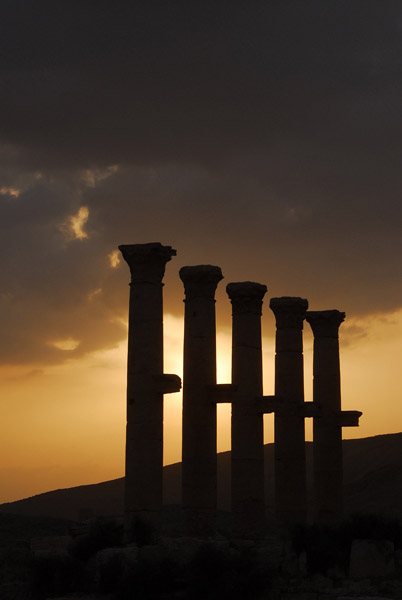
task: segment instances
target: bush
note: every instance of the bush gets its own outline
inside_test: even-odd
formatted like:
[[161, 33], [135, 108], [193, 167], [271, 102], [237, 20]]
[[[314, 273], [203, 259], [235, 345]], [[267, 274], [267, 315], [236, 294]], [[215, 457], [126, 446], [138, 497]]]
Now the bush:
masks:
[[309, 574], [319, 573], [326, 574], [328, 568], [338, 566], [345, 570], [348, 565], [351, 542], [344, 538], [344, 530], [340, 527], [336, 527], [316, 525], [310, 526], [300, 526], [294, 529], [292, 540], [294, 550], [298, 555], [305, 550], [307, 561], [307, 570]]
[[179, 569], [177, 565], [167, 557], [153, 557], [152, 559], [140, 557], [138, 561], [125, 571], [118, 585], [115, 587], [117, 600], [153, 600], [172, 597], [179, 586]]
[[260, 597], [269, 588], [271, 580], [270, 572], [261, 568], [252, 553], [237, 553], [232, 555], [227, 550], [223, 551], [213, 545], [206, 544], [199, 549], [187, 566], [174, 562], [166, 555], [140, 556], [138, 562], [126, 569], [120, 582], [115, 588], [117, 600], [154, 600], [162, 598], [175, 598], [179, 596], [184, 600], [253, 600]]
[[83, 566], [67, 554], [55, 554], [33, 558], [31, 568], [31, 596], [38, 600], [55, 597], [62, 595], [86, 590], [88, 585], [87, 575]]
[[121, 546], [123, 542], [123, 525], [110, 518], [99, 517], [90, 526], [88, 533], [79, 536], [73, 540], [70, 549], [71, 555], [78, 560], [85, 561], [102, 549], [112, 547]]
[[29, 549], [25, 547], [11, 547], [9, 548], [0, 548], [0, 596], [1, 600], [19, 600], [26, 597], [29, 589], [28, 582], [31, 559]]
[[118, 555], [114, 555], [100, 565], [99, 570], [99, 574], [98, 591], [102, 593], [111, 593], [117, 590], [124, 578], [125, 568], [122, 557]]
[[157, 535], [156, 534], [156, 529], [152, 522], [144, 517], [136, 516], [133, 520], [131, 524], [131, 528], [129, 537], [129, 541], [135, 542], [137, 546], [141, 547], [155, 543]]
[[335, 526], [316, 525], [308, 526], [300, 526], [294, 529], [292, 539], [293, 547], [296, 553], [306, 552], [307, 560], [307, 570], [309, 574], [319, 573], [325, 574], [330, 567], [339, 566], [346, 571], [348, 567], [351, 546], [354, 539], [389, 540], [393, 542], [396, 548], [402, 548], [402, 526], [398, 520], [375, 515], [356, 515]]
[[259, 565], [252, 552], [244, 552], [231, 554], [213, 546], [205, 545], [199, 549], [190, 564], [186, 578], [186, 593], [185, 598], [191, 599], [226, 600], [251, 600], [259, 597], [269, 587], [271, 579], [270, 573]]
[[358, 515], [351, 518], [344, 522], [343, 527], [345, 530], [345, 537], [347, 534], [352, 542], [355, 539], [389, 540], [393, 542], [396, 548], [402, 549], [402, 524], [398, 519], [375, 515]]

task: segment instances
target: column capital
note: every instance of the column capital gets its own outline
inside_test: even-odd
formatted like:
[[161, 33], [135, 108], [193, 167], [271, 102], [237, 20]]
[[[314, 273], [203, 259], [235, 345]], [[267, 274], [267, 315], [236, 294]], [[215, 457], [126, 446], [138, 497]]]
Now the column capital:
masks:
[[230, 283], [226, 286], [226, 290], [232, 305], [232, 315], [251, 313], [261, 315], [263, 298], [267, 290], [266, 285], [248, 281], [244, 282], [236, 282]]
[[315, 337], [338, 338], [338, 331], [340, 324], [345, 320], [345, 313], [337, 310], [325, 310], [321, 311], [308, 311], [306, 314], [306, 320], [310, 325]]
[[269, 305], [275, 316], [276, 320], [277, 329], [303, 329], [303, 323], [308, 305], [308, 300], [298, 297], [280, 297], [278, 298], [271, 298]]
[[171, 257], [176, 255], [176, 250], [169, 246], [164, 246], [158, 242], [153, 243], [121, 245], [118, 247], [122, 254], [124, 259], [129, 266], [132, 278], [132, 282], [137, 283], [160, 283], [164, 275], [166, 263], [171, 260]]
[[180, 269], [179, 274], [180, 278], [184, 284], [186, 299], [202, 298], [213, 299], [217, 285], [223, 277], [220, 267], [209, 265], [197, 265], [195, 266], [185, 266]]

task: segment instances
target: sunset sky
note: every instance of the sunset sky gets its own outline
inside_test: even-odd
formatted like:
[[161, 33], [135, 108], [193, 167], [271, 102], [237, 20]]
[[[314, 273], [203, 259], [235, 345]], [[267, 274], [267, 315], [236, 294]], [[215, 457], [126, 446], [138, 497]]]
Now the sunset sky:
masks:
[[[1, 46], [0, 145], [0, 503], [55, 489], [123, 476], [124, 454], [126, 348], [129, 270], [117, 251], [117, 245], [158, 241], [177, 248], [177, 255], [167, 266], [165, 282], [165, 371], [182, 374], [183, 288], [177, 272], [183, 265], [210, 264], [221, 266], [224, 277], [217, 291], [218, 381], [230, 383], [231, 309], [224, 287], [231, 281], [253, 280], [268, 285], [263, 311], [264, 392], [273, 394], [274, 318], [268, 306], [270, 296], [293, 295], [308, 298], [311, 310], [336, 309], [347, 312], [340, 330], [343, 408], [364, 411], [359, 429], [344, 429], [344, 437], [361, 437], [402, 431], [402, 142], [402, 4], [395, 0], [302, 0], [91, 2], [87, 1], [4, 2], [0, 11]], [[181, 459], [181, 395], [165, 396], [165, 463]], [[306, 400], [312, 400], [312, 337], [308, 323], [305, 328]], [[219, 450], [230, 449], [230, 408], [219, 407]], [[265, 416], [265, 441], [273, 441], [272, 416]], [[311, 421], [306, 422], [307, 438], [311, 439]]]

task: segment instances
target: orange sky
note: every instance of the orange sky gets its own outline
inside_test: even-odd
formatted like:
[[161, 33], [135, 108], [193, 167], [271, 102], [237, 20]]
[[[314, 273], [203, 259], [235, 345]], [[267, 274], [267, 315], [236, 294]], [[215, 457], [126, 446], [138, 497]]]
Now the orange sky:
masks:
[[[42, 370], [25, 367], [3, 367], [0, 372], [1, 384], [6, 402], [2, 404], [0, 467], [0, 502], [10, 501], [49, 490], [112, 479], [123, 475], [124, 461], [126, 341], [111, 350], [95, 352], [83, 358], [71, 360], [62, 365], [47, 367]], [[344, 437], [362, 437], [402, 431], [402, 422], [400, 350], [402, 335], [402, 310], [387, 317], [372, 318], [364, 323], [368, 329], [363, 337], [344, 336], [349, 342], [342, 344], [342, 334], [359, 330], [359, 321], [345, 322], [340, 329], [343, 408], [363, 410], [360, 428], [344, 429]], [[165, 465], [181, 459], [181, 394], [165, 395]], [[165, 319], [165, 372], [182, 373], [182, 319], [166, 314]], [[271, 311], [265, 306], [263, 320], [264, 394], [273, 394], [274, 321]], [[219, 330], [217, 337], [218, 361], [218, 382], [230, 382], [230, 330]], [[218, 408], [218, 450], [230, 449], [230, 405], [223, 405]], [[304, 335], [306, 400], [312, 400], [312, 337], [307, 324]], [[265, 442], [273, 441], [273, 418], [265, 416]], [[306, 437], [311, 440], [311, 421], [306, 419]], [[225, 310], [230, 311], [229, 302]]]
[[[274, 318], [268, 307], [269, 297], [298, 296], [309, 299], [309, 310], [338, 310], [347, 313], [340, 330], [343, 409], [363, 410], [360, 429], [345, 429], [344, 436], [366, 436], [402, 431], [400, 347], [402, 343], [402, 184], [401, 37], [402, 4], [360, 0], [253, 2], [149, 2], [97, 3], [95, 19], [92, 4], [60, 0], [45, 12], [34, 3], [21, 9], [18, 1], [3, 3], [0, 116], [0, 502], [53, 489], [119, 477], [123, 474], [125, 414], [126, 328], [129, 272], [116, 250], [119, 244], [159, 242], [177, 249], [177, 257], [167, 266], [164, 291], [166, 371], [181, 374], [183, 287], [177, 272], [184, 265], [212, 264], [221, 267], [225, 280], [217, 289], [218, 369], [220, 382], [230, 381], [230, 305], [225, 290], [226, 283], [249, 280], [268, 285], [263, 318], [265, 393], [273, 393]], [[165, 397], [165, 462], [180, 461], [180, 395]], [[312, 342], [308, 324], [305, 329], [306, 400], [311, 400]], [[219, 407], [219, 449], [229, 448], [228, 405]], [[272, 416], [266, 415], [266, 441], [272, 441]], [[311, 434], [311, 419], [305, 429]]]

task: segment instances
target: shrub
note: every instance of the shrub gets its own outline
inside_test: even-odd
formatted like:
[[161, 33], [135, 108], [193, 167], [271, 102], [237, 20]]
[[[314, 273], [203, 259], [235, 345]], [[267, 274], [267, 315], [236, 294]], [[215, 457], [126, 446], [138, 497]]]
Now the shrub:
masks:
[[120, 583], [117, 587], [116, 599], [121, 600], [150, 600], [174, 598], [180, 597], [184, 600], [253, 600], [260, 597], [269, 588], [271, 579], [270, 574], [267, 570], [261, 568], [252, 553], [242, 553], [230, 554], [227, 550], [223, 551], [215, 546], [206, 544], [199, 549], [187, 566], [174, 562], [166, 555], [140, 556], [138, 562], [126, 570]]
[[399, 519], [376, 515], [355, 515], [343, 523], [343, 527], [345, 531], [344, 535], [348, 537], [352, 541], [355, 539], [389, 540], [393, 542], [396, 548], [402, 549], [402, 525]]
[[150, 520], [140, 516], [137, 516], [133, 519], [129, 536], [129, 541], [135, 542], [139, 547], [141, 547], [155, 543], [156, 537], [156, 530], [154, 525]]
[[116, 592], [116, 599], [121, 600], [150, 600], [173, 597], [179, 585], [178, 581], [179, 569], [177, 565], [172, 560], [167, 557], [153, 557], [152, 559], [140, 557], [138, 561], [125, 571], [119, 583], [115, 588]]
[[38, 600], [55, 597], [66, 594], [83, 591], [87, 589], [88, 582], [86, 572], [82, 565], [68, 555], [60, 554], [38, 556], [33, 558], [31, 568], [31, 581], [30, 585], [32, 597]]
[[262, 569], [252, 552], [244, 552], [231, 554], [213, 546], [205, 545], [199, 549], [190, 564], [186, 578], [187, 587], [185, 598], [191, 599], [226, 600], [250, 600], [260, 597], [263, 592], [269, 588], [271, 577], [268, 569]]
[[325, 574], [330, 567], [340, 566], [347, 571], [351, 546], [354, 539], [391, 540], [397, 548], [402, 548], [402, 526], [398, 520], [376, 515], [356, 515], [347, 519], [337, 526], [314, 525], [310, 526], [300, 526], [295, 529], [292, 536], [293, 547], [296, 553], [306, 552], [307, 560], [307, 569], [310, 574], [319, 573]]
[[310, 526], [300, 526], [294, 529], [292, 540], [294, 551], [298, 554], [305, 550], [307, 559], [307, 570], [309, 574], [319, 573], [326, 574], [328, 568], [338, 566], [344, 569], [348, 566], [350, 547], [350, 543], [344, 537], [344, 533], [343, 528], [319, 525], [314, 525]]
[[121, 556], [117, 555], [113, 555], [106, 561], [101, 564], [99, 568], [99, 574], [98, 591], [102, 593], [110, 593], [116, 591], [119, 587], [124, 578], [125, 567]]
[[73, 557], [82, 561], [86, 561], [100, 550], [110, 547], [121, 546], [123, 541], [123, 526], [113, 519], [100, 517], [90, 525], [88, 533], [81, 535], [74, 539], [70, 547], [70, 552]]

